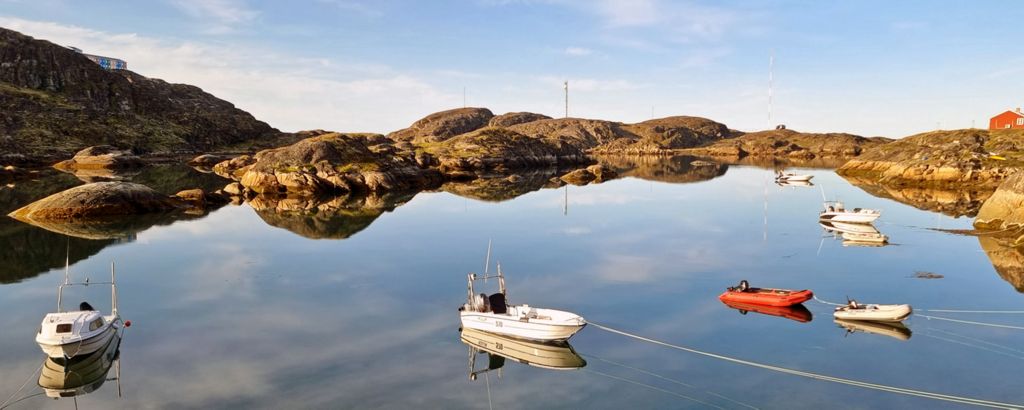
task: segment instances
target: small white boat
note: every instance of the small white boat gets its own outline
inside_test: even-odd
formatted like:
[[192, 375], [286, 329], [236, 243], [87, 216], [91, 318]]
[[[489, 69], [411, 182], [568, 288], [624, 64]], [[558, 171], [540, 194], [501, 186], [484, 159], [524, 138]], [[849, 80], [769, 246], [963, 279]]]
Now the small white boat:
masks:
[[874, 221], [880, 217], [880, 211], [871, 209], [855, 208], [852, 210], [847, 210], [842, 202], [836, 201], [828, 201], [824, 203], [824, 208], [819, 215], [819, 220], [822, 221], [859, 224], [868, 224]]
[[784, 187], [813, 187], [814, 185], [811, 181], [782, 180], [776, 180], [775, 182], [777, 186]]
[[898, 322], [903, 320], [912, 314], [912, 306], [905, 304], [895, 304], [891, 305], [877, 304], [861, 304], [851, 299], [847, 305], [837, 307], [834, 312], [834, 318], [844, 320], [874, 321], [887, 322]]
[[[586, 321], [580, 316], [573, 313], [558, 310], [532, 307], [528, 305], [508, 305], [507, 300], [507, 291], [499, 263], [497, 275], [477, 277], [473, 272], [468, 275], [468, 287], [467, 302], [458, 309], [463, 329], [474, 329], [527, 340], [546, 341], [565, 341], [586, 326]], [[474, 290], [474, 280], [485, 280], [490, 278], [497, 278], [499, 282], [499, 292], [488, 296], [482, 293], [477, 295]]]
[[778, 171], [776, 175], [776, 182], [809, 182], [813, 177], [813, 175], [806, 174], [802, 174], [784, 173], [782, 171]]
[[870, 224], [861, 224], [827, 221], [822, 221], [818, 223], [824, 230], [843, 239], [843, 246], [879, 246], [887, 244], [889, 237], [883, 234]]
[[[38, 330], [35, 340], [45, 354], [52, 358], [70, 359], [75, 357], [89, 355], [108, 345], [122, 326], [122, 322], [117, 310], [117, 299], [114, 267], [112, 263], [111, 268], [111, 282], [103, 283], [90, 282], [71, 283], [66, 269], [65, 274], [65, 281], [58, 286], [58, 295], [57, 312], [46, 314]], [[64, 288], [79, 285], [85, 286], [110, 283], [111, 287], [112, 313], [109, 315], [103, 315], [86, 302], [81, 303], [78, 310], [64, 311], [62, 301]]]

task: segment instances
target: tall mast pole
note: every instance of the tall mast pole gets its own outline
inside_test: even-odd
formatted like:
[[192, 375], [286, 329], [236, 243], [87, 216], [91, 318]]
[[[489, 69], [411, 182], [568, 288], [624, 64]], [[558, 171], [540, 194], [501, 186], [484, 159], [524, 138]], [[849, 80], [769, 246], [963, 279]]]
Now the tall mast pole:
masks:
[[772, 50], [770, 55], [769, 64], [768, 96], [768, 113], [769, 129], [774, 128], [773, 121], [773, 76], [774, 54], [774, 50]]
[[568, 118], [569, 110], [569, 104], [568, 83], [567, 79], [564, 83], [565, 99], [565, 118]]

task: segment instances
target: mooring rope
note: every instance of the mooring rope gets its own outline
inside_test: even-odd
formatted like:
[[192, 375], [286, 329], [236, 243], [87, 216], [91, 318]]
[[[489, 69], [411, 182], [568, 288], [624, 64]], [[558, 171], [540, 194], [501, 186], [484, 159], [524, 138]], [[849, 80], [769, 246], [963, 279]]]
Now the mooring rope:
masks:
[[[676, 384], [684, 386], [693, 389], [701, 389], [696, 386], [674, 379], [652, 372], [639, 368], [588, 354], [581, 354], [582, 356], [625, 368], [660, 379]], [[703, 391], [708, 394], [739, 405], [755, 410], [760, 410], [759, 408], [730, 398], [709, 390], [704, 389]]]
[[644, 383], [631, 380], [616, 376], [593, 370], [584, 368], [583, 371], [595, 374], [617, 380], [641, 386], [657, 391], [675, 396], [711, 407], [723, 410], [727, 410], [722, 407], [709, 403], [681, 394]]
[[17, 391], [16, 391], [2, 403], [0, 403], [0, 410], [7, 408], [9, 403], [12, 405], [22, 400], [20, 398], [18, 401], [12, 402], [11, 401], [15, 396], [21, 392], [36, 373], [40, 371], [45, 364], [45, 359], [36, 370], [29, 375], [29, 376]]
[[926, 315], [915, 313], [915, 316], [920, 316], [929, 319], [939, 320], [967, 324], [991, 327], [1000, 328], [1012, 329], [1019, 330], [1024, 330], [1024, 327], [1018, 326], [973, 321], [964, 320], [949, 318], [934, 316]]
[[994, 408], [1017, 409], [1024, 409], [1024, 405], [985, 400], [930, 392], [859, 381], [781, 367], [745, 360], [672, 344], [644, 337], [598, 324], [590, 321], [590, 325], [603, 330], [638, 340], [670, 348], [730, 362], [818, 380], [826, 381], [899, 394], [970, 405]]

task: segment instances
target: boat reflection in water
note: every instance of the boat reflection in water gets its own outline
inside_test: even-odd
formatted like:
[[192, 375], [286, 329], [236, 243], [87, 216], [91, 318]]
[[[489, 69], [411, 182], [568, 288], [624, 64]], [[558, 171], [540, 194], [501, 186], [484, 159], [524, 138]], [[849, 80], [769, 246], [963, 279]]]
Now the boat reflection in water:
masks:
[[[47, 357], [44, 361], [37, 384], [42, 388], [47, 396], [55, 399], [60, 398], [74, 397], [91, 393], [97, 390], [108, 380], [119, 380], [120, 368], [119, 363], [119, 351], [121, 336], [116, 332], [104, 347], [88, 355], [80, 355], [70, 359]], [[112, 379], [106, 378], [111, 368], [115, 366], [117, 375]], [[120, 385], [117, 392], [120, 396]]]
[[888, 336], [894, 338], [905, 341], [911, 338], [913, 332], [903, 324], [899, 322], [882, 322], [835, 319], [835, 323], [846, 330], [848, 334], [859, 332]]
[[813, 315], [806, 307], [801, 304], [797, 304], [789, 306], [771, 306], [743, 303], [732, 301], [722, 301], [726, 306], [738, 310], [741, 314], [745, 315], [749, 312], [754, 312], [767, 315], [780, 317], [804, 323], [809, 322], [813, 319]]
[[[574, 370], [586, 366], [586, 362], [567, 342], [541, 342], [518, 339], [468, 328], [463, 328], [460, 335], [461, 341], [469, 347], [469, 380], [475, 380], [478, 375], [503, 368], [506, 359], [535, 367], [554, 370]], [[476, 358], [481, 354], [488, 354], [488, 365], [486, 369], [476, 370]]]
[[889, 237], [883, 234], [871, 224], [866, 224], [848, 223], [832, 221], [823, 221], [818, 224], [827, 232], [838, 238], [842, 238], [844, 246], [855, 246], [878, 247], [887, 245]]

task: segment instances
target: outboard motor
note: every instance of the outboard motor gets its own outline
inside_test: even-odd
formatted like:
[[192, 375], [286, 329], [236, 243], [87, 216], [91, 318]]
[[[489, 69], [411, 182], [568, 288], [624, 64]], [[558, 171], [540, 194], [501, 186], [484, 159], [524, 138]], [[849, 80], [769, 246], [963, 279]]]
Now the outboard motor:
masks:
[[80, 311], [94, 311], [97, 310], [93, 308], [88, 302], [84, 301], [80, 303], [79, 308]]

